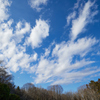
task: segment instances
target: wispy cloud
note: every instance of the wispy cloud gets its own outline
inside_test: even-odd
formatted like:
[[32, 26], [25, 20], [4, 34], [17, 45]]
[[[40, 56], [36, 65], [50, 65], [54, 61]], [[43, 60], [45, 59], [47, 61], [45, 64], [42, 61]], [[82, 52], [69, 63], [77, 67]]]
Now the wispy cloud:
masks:
[[77, 3], [74, 4], [74, 9], [76, 9], [80, 6], [79, 5], [80, 0], [77, 0]]
[[[92, 7], [94, 6], [95, 2], [91, 2], [90, 0], [86, 3], [85, 3], [84, 7], [81, 9], [80, 10], [79, 15], [76, 19], [72, 20], [72, 25], [71, 32], [70, 36], [71, 34], [71, 39], [74, 40], [76, 39], [79, 34], [83, 31], [88, 23], [90, 23], [93, 18], [98, 12], [98, 11], [94, 9], [94, 11], [92, 11]], [[74, 11], [71, 16], [72, 18], [72, 16], [74, 13]], [[68, 16], [68, 18], [69, 18], [69, 17]], [[68, 20], [68, 19], [67, 18], [67, 20]]]
[[[97, 41], [96, 38], [87, 37], [79, 38], [75, 41], [77, 42], [73, 41], [77, 38], [78, 34], [80, 34], [86, 26], [87, 24], [91, 22], [91, 18], [92, 20], [95, 15], [96, 15], [98, 11], [96, 9], [93, 11], [91, 10], [92, 8], [95, 4], [95, 3], [90, 1], [86, 2], [84, 6], [79, 13], [78, 17], [76, 19], [76, 13], [75, 11], [68, 16], [67, 19], [68, 24], [70, 24], [72, 21], [72, 26], [70, 34], [71, 38], [68, 42], [62, 41], [61, 43], [57, 44], [55, 43], [51, 48], [54, 50], [50, 51], [50, 48], [46, 49], [44, 54], [45, 56], [42, 55], [40, 59], [39, 63], [37, 67], [36, 72], [37, 78], [36, 76], [35, 81], [36, 83], [49, 82], [50, 80], [51, 84], [64, 84], [81, 81], [85, 77], [100, 71], [100, 69], [96, 67], [94, 72], [94, 67], [89, 68], [88, 66], [93, 63], [95, 63], [95, 61], [93, 61], [88, 57], [87, 57], [89, 52], [92, 51], [92, 47], [96, 45], [98, 43], [98, 39]], [[75, 7], [78, 8], [78, 7], [79, 6]], [[47, 55], [45, 55], [46, 53]], [[48, 55], [48, 57], [46, 56]]]
[[[52, 57], [50, 58], [45, 58], [43, 55], [41, 58], [38, 66], [37, 69], [36, 73], [37, 73], [36, 83], [45, 82], [47, 82], [50, 78], [50, 80], [55, 78], [56, 76], [58, 80], [59, 79], [62, 79], [62, 82], [63, 84], [68, 83], [66, 82], [68, 81], [64, 82], [65, 75], [63, 74], [67, 74], [66, 75], [69, 73], [70, 73], [70, 75], [74, 73], [77, 75], [79, 73], [78, 69], [79, 71], [82, 67], [84, 70], [85, 66], [86, 66], [90, 64], [94, 63], [94, 61], [90, 61], [85, 59], [85, 57], [89, 51], [90, 51], [92, 46], [96, 44], [98, 42], [95, 38], [91, 39], [93, 38], [81, 38], [83, 39], [79, 39], [77, 42], [73, 43], [75, 42], [63, 42], [60, 44], [55, 44], [55, 47], [52, 52]], [[82, 60], [74, 59], [75, 56], [79, 56]], [[74, 74], [72, 78], [76, 78], [74, 76]], [[53, 84], [55, 83], [56, 79], [55, 79]], [[58, 82], [58, 81], [57, 79], [58, 84], [62, 84]], [[73, 73], [71, 73], [69, 72], [73, 71]], [[83, 77], [85, 73], [86, 74], [85, 72], [83, 75]], [[67, 78], [68, 79], [71, 77]], [[54, 60], [51, 60], [52, 59]], [[91, 70], [90, 71], [91, 73]]]
[[38, 12], [41, 11], [42, 8], [39, 6], [44, 5], [46, 5], [48, 0], [29, 0], [29, 3], [32, 8], [37, 10]]
[[68, 15], [67, 18], [67, 27], [69, 25], [71, 20], [75, 18], [76, 14], [75, 10], [74, 12]]

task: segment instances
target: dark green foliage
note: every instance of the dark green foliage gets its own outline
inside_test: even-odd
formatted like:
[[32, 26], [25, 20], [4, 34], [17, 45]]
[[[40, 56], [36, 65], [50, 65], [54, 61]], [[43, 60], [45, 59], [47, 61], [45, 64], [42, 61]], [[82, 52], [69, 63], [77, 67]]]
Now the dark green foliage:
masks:
[[15, 89], [18, 91], [20, 91], [20, 87], [19, 86]]
[[97, 80], [99, 81], [94, 82], [96, 81], [91, 80], [89, 84], [85, 86], [88, 86], [86, 87], [92, 89], [97, 92], [100, 93], [100, 79]]
[[14, 94], [10, 94], [9, 96], [9, 100], [20, 100], [20, 97], [19, 96]]
[[0, 82], [0, 100], [9, 100], [9, 95], [10, 91], [9, 87], [5, 84], [1, 84]]
[[[19, 96], [18, 96], [14, 94], [15, 92], [15, 86], [12, 81], [12, 77], [13, 79], [12, 75], [7, 72], [7, 68], [4, 67], [2, 63], [2, 61], [0, 61], [0, 100], [10, 100], [8, 99], [13, 100], [20, 100]], [[13, 94], [10, 94], [11, 93]]]
[[0, 83], [0, 100], [20, 100], [20, 97], [19, 96], [14, 94], [10, 94], [10, 89], [8, 85]]

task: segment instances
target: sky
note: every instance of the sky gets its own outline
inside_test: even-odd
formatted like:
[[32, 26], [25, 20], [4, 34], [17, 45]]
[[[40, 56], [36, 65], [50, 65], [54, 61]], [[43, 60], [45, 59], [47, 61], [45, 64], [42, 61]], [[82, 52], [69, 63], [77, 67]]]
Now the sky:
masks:
[[8, 68], [8, 72], [14, 76], [14, 81], [15, 85], [22, 87], [26, 83], [32, 83], [36, 86], [46, 88], [50, 85], [55, 85], [57, 84], [62, 86], [65, 91], [76, 91], [79, 86], [86, 84], [91, 80], [97, 81], [100, 76], [100, 19], [100, 0], [0, 0], [0, 60], [4, 60], [4, 65]]

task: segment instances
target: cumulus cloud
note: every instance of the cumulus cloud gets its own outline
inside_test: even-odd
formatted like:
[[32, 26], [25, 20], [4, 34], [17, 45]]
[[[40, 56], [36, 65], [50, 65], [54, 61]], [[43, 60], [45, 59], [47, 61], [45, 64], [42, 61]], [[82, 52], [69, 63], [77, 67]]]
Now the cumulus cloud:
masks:
[[[27, 54], [26, 51], [26, 45], [24, 45], [25, 43], [25, 35], [30, 36], [27, 39], [27, 44], [32, 46], [33, 48], [38, 47], [39, 47], [42, 42], [42, 40], [48, 36], [49, 36], [49, 26], [46, 21], [39, 19], [40, 20], [36, 20], [36, 24], [35, 27], [31, 28], [30, 23], [29, 23], [25, 21], [19, 21], [16, 25], [12, 27], [12, 25], [14, 21], [13, 19], [8, 20], [9, 16], [8, 12], [7, 14], [8, 8], [6, 7], [10, 6], [10, 2], [7, 0], [0, 0], [1, 8], [0, 6], [0, 11], [1, 11], [3, 16], [0, 17], [2, 22], [1, 24], [0, 22], [0, 60], [4, 60], [6, 64], [5, 66], [9, 68], [9, 70], [13, 72], [17, 72], [20, 69], [30, 72], [30, 73], [35, 72], [35, 65], [30, 65], [37, 60], [38, 54], [34, 51], [33, 50], [33, 54]], [[32, 32], [31, 33], [31, 34], [28, 33]]]
[[16, 26], [15, 25], [16, 29], [13, 37], [17, 43], [20, 43], [22, 39], [22, 37], [23, 39], [25, 34], [30, 32], [31, 28], [30, 23], [23, 21], [19, 21], [21, 22], [18, 22]]
[[43, 8], [39, 7], [42, 5], [46, 5], [48, 0], [29, 0], [29, 3], [32, 8], [37, 10], [38, 12]]
[[10, 20], [6, 23], [4, 23], [0, 24], [0, 47], [3, 51], [5, 49], [10, 41], [11, 37], [12, 39], [13, 32], [12, 34], [13, 29], [11, 28], [12, 20]]
[[46, 38], [48, 35], [49, 37], [49, 26], [47, 22], [43, 20], [39, 19], [40, 20], [36, 20], [36, 24], [34, 28], [33, 26], [33, 30], [32, 28], [31, 33], [29, 37], [27, 38], [26, 43], [27, 45], [31, 45], [33, 49], [37, 47], [39, 47], [42, 42], [42, 40]]
[[[30, 23], [29, 23], [25, 21], [19, 21], [16, 25], [12, 27], [12, 25], [14, 21], [13, 19], [9, 19], [8, 21], [9, 16], [8, 12], [7, 12], [9, 8], [8, 7], [11, 3], [7, 0], [0, 0], [0, 5], [1, 3], [0, 10], [1, 11], [0, 18], [1, 18], [0, 21], [1, 21], [0, 26], [0, 60], [4, 60], [5, 62], [5, 66], [9, 68], [9, 70], [13, 72], [17, 72], [20, 69], [30, 72], [34, 72], [33, 71], [33, 68], [35, 72], [35, 69], [33, 65], [31, 67], [31, 63], [35, 62], [37, 60], [38, 54], [34, 51], [31, 55], [26, 53], [26, 47], [23, 45], [25, 41], [23, 39], [25, 34], [29, 34], [30, 31], [31, 33], [31, 28]], [[32, 71], [30, 71], [31, 69]], [[2, 15], [4, 16], [1, 16]]]
[[[35, 53], [31, 55], [30, 55], [25, 52], [26, 50], [27, 49], [23, 46], [19, 44], [18, 44], [21, 38], [23, 38], [22, 35], [23, 34], [27, 33], [29, 30], [28, 26], [30, 25], [26, 23], [25, 24], [24, 26], [28, 27], [26, 28], [21, 28], [16, 30], [18, 30], [17, 32], [19, 33], [13, 33], [13, 27], [12, 29], [11, 25], [13, 22], [14, 21], [10, 20], [8, 21], [6, 22], [8, 23], [4, 23], [0, 24], [0, 60], [5, 60], [6, 64], [6, 67], [9, 67], [10, 70], [14, 72], [18, 71], [21, 68], [27, 70], [25, 69], [29, 70], [30, 68], [30, 63], [37, 60], [37, 53]], [[12, 37], [16, 36], [18, 42], [16, 42], [16, 40]], [[20, 39], [17, 38], [16, 34], [18, 34], [20, 38]]]

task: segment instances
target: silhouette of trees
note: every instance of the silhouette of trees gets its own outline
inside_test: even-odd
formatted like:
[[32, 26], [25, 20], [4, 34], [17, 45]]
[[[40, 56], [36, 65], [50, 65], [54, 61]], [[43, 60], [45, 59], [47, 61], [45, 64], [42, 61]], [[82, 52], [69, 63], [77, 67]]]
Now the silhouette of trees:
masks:
[[100, 93], [100, 79], [97, 80], [99, 81], [94, 82], [96, 81], [91, 80], [89, 84], [86, 85], [88, 89], [91, 89], [99, 93]]
[[10, 94], [10, 87], [9, 89], [8, 85], [0, 83], [0, 100], [20, 100], [20, 97], [19, 96], [14, 94]]
[[14, 94], [10, 94], [9, 96], [9, 100], [20, 100], [20, 97], [18, 95]]
[[0, 82], [0, 100], [8, 100], [10, 91], [9, 87], [5, 84], [1, 84]]
[[7, 84], [11, 83], [13, 78], [12, 75], [8, 74], [7, 70], [6, 72], [7, 67], [6, 69], [3, 65], [2, 67], [2, 62], [0, 60], [0, 66], [1, 64], [0, 69], [0, 83], [4, 83]]
[[13, 82], [13, 76], [7, 72], [7, 68], [3, 65], [3, 61], [0, 61], [0, 83], [5, 84], [7, 84], [9, 86], [11, 94], [14, 90], [13, 89], [15, 86]]

